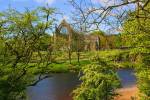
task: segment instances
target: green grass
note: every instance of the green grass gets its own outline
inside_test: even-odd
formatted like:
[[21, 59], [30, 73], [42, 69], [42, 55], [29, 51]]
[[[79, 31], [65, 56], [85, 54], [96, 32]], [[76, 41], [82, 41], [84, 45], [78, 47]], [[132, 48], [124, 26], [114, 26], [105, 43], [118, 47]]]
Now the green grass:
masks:
[[[70, 65], [67, 55], [67, 53], [65, 52], [59, 52], [55, 58], [55, 61], [47, 66], [45, 62], [38, 64], [40, 57], [38, 57], [38, 53], [36, 51], [33, 56], [34, 61], [33, 62], [31, 61], [28, 65], [29, 72], [34, 73], [44, 72], [51, 73], [61, 73], [73, 71], [79, 71], [83, 65], [84, 66], [85, 66], [91, 63], [95, 63], [91, 60], [94, 56], [98, 55], [101, 59], [102, 58], [106, 59], [106, 61], [110, 61], [114, 64], [116, 68], [132, 68], [134, 65], [135, 64], [130, 61], [129, 62], [128, 54], [128, 50], [120, 50], [116, 49], [112, 50], [107, 50], [97, 51], [85, 52], [81, 52], [80, 55], [80, 65], [77, 61], [77, 56], [75, 52], [72, 53], [72, 60]], [[41, 57], [46, 57], [43, 55], [46, 55], [46, 52], [42, 51], [41, 53], [43, 56]], [[22, 66], [25, 64], [23, 63], [19, 63], [18, 66]]]
[[[45, 73], [43, 72], [52, 73], [62, 73], [78, 71], [82, 68], [81, 67], [91, 63], [89, 60], [82, 60], [81, 59], [80, 64], [75, 60], [72, 60], [72, 62], [70, 65], [69, 61], [68, 61], [61, 63], [52, 63], [47, 66], [46, 67], [46, 63], [37, 64], [35, 63], [29, 63], [28, 67], [29, 71], [29, 73], [35, 73], [33, 74], [39, 73], [43, 73], [41, 72]], [[23, 63], [21, 64], [21, 63], [17, 65], [19, 66], [23, 65]]]

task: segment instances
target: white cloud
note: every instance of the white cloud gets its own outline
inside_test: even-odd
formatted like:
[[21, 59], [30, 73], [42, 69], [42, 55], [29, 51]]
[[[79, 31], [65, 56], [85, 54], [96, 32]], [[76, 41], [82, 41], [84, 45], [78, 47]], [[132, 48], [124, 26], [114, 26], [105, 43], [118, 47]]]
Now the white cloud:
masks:
[[92, 1], [94, 4], [99, 3], [103, 6], [111, 6], [117, 4], [119, 0], [92, 0]]
[[52, 5], [50, 4], [54, 3], [55, 0], [33, 0], [39, 3], [42, 3]]

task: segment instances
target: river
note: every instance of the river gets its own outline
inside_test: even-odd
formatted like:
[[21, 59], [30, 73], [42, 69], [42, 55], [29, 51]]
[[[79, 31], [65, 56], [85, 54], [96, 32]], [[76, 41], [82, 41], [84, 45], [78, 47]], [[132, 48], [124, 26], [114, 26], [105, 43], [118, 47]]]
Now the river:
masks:
[[[36, 86], [30, 87], [27, 90], [28, 100], [72, 100], [72, 96], [71, 94], [72, 90], [74, 90], [80, 83], [79, 78], [77, 73], [63, 73], [61, 74], [54, 74], [53, 77], [48, 78], [38, 83]], [[118, 70], [117, 72], [119, 76], [120, 82], [121, 80], [122, 87], [130, 87], [136, 84], [136, 79], [134, 75], [134, 71], [130, 69], [120, 69], [122, 70]]]
[[53, 74], [53, 76], [44, 80], [40, 82], [35, 86], [31, 87], [30, 86], [27, 90], [28, 99], [31, 100], [72, 100], [72, 98], [71, 94], [72, 90], [74, 90], [76, 86], [80, 84], [79, 78], [77, 73], [63, 73], [59, 74]]

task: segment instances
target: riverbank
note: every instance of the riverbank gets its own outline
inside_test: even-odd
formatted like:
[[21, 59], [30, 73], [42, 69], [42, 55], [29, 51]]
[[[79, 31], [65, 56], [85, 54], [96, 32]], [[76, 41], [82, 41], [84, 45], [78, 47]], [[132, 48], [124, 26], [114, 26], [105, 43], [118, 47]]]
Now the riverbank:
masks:
[[116, 93], [120, 94], [116, 97], [115, 96], [115, 100], [132, 100], [132, 98], [135, 98], [133, 100], [138, 100], [137, 96], [138, 98], [138, 89], [136, 85], [135, 86], [124, 88], [123, 88], [116, 90]]

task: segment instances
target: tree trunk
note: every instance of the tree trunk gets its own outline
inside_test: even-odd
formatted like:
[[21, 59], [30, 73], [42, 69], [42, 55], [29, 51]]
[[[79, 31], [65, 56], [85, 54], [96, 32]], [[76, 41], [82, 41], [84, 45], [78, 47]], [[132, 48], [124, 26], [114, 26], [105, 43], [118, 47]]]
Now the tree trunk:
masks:
[[71, 50], [69, 48], [69, 62], [71, 65]]
[[80, 66], [80, 53], [78, 49], [77, 53], [77, 57], [78, 63]]

